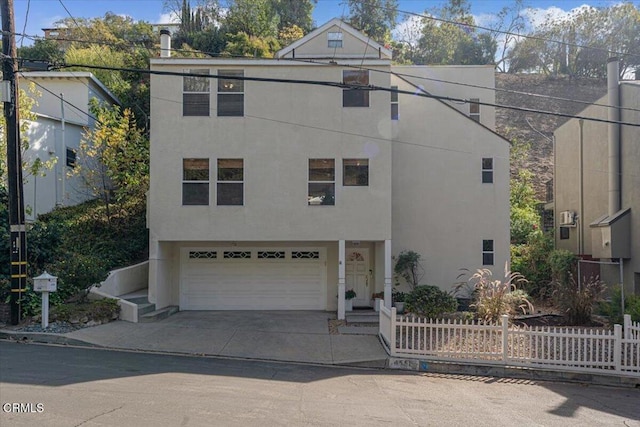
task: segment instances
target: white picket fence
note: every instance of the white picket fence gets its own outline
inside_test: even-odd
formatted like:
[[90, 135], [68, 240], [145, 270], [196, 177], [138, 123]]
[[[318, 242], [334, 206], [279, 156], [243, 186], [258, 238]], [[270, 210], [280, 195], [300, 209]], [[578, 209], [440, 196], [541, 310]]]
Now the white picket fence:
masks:
[[613, 331], [601, 328], [529, 327], [509, 326], [507, 316], [503, 316], [499, 324], [489, 324], [478, 322], [423, 319], [413, 316], [398, 316], [395, 308], [389, 309], [380, 307], [380, 336], [391, 356], [437, 360], [549, 369], [553, 370], [613, 374], [640, 377], [640, 323], [632, 322], [629, 315], [624, 316], [624, 325], [615, 325]]

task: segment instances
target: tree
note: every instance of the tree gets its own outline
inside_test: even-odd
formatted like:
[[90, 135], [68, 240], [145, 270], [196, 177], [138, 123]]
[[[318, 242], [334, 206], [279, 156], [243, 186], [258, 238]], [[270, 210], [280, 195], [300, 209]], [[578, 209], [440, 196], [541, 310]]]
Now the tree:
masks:
[[452, 64], [469, 65], [480, 65], [493, 63], [497, 46], [495, 39], [488, 33], [481, 33], [474, 27], [475, 23], [474, 19], [470, 12], [470, 6], [467, 0], [449, 0], [448, 4], [433, 11], [432, 15], [442, 19], [437, 21], [428, 17], [422, 19], [422, 33], [418, 41], [416, 50], [412, 59], [414, 63], [448, 65]]
[[61, 50], [58, 42], [54, 40], [43, 39], [37, 39], [32, 46], [27, 46], [18, 48], [18, 57], [22, 59], [39, 60], [49, 61], [54, 63], [63, 61], [64, 56], [64, 52]]
[[72, 170], [72, 174], [80, 177], [93, 196], [100, 198], [104, 203], [108, 219], [111, 215], [110, 205], [114, 202], [119, 202], [131, 198], [143, 200], [148, 187], [149, 171], [149, 141], [140, 129], [136, 125], [135, 117], [130, 109], [121, 110], [118, 106], [103, 106], [93, 99], [90, 106], [90, 111], [96, 119], [95, 128], [84, 133], [77, 155], [77, 166]]
[[235, 56], [245, 56], [261, 58], [271, 58], [280, 47], [278, 40], [270, 36], [261, 38], [254, 36], [250, 36], [243, 32], [236, 33], [238, 34], [229, 35], [224, 54]]
[[250, 36], [262, 38], [269, 37], [277, 38], [279, 25], [279, 17], [273, 6], [273, 0], [232, 0], [230, 4], [222, 26], [223, 30], [228, 34], [233, 34], [244, 33]]
[[523, 32], [526, 27], [526, 20], [523, 14], [524, 8], [524, 0], [514, 0], [513, 5], [503, 7], [496, 15], [494, 20], [489, 25], [492, 29], [491, 37], [496, 41], [497, 48], [496, 55], [496, 69], [500, 72], [507, 72], [508, 55], [518, 38], [517, 34]]
[[313, 28], [313, 22], [312, 13], [317, 0], [271, 0], [271, 6], [279, 18], [279, 22], [278, 27], [279, 31], [288, 28], [297, 27], [302, 30], [304, 34], [308, 33]]
[[640, 9], [631, 3], [623, 3], [603, 8], [584, 7], [577, 10], [568, 16], [558, 19], [549, 18], [531, 33], [532, 38], [524, 38], [518, 41], [507, 57], [510, 63], [509, 72], [533, 71], [548, 74], [567, 74], [571, 76], [601, 78], [606, 77], [606, 64], [613, 51], [620, 60], [620, 77], [635, 68], [640, 67], [640, 29]]
[[375, 41], [384, 44], [388, 43], [391, 39], [391, 29], [395, 27], [397, 16], [397, 0], [348, 0], [349, 14], [348, 20], [351, 25], [365, 34]]

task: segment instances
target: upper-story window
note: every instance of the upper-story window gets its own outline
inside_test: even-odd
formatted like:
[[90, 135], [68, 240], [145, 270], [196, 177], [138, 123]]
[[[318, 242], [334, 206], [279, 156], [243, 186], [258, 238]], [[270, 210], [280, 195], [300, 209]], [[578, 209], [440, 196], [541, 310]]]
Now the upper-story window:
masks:
[[343, 46], [343, 33], [341, 32], [328, 32], [327, 34], [328, 44], [328, 48], [342, 48]]
[[[343, 107], [369, 107], [369, 90], [365, 89], [343, 89]], [[348, 85], [361, 86], [369, 85], [369, 70], [343, 70], [343, 82]]]
[[[209, 116], [210, 106], [210, 79], [207, 77], [191, 76], [183, 76], [183, 116]], [[193, 74], [209, 75], [209, 69], [191, 69], [184, 73]]]
[[470, 98], [469, 101], [469, 116], [471, 119], [475, 121], [480, 122], [480, 109], [479, 98]]
[[335, 205], [335, 159], [309, 159], [308, 205]]
[[399, 118], [399, 109], [398, 94], [397, 89], [398, 91], [398, 86], [391, 86], [392, 91], [390, 92], [391, 106], [391, 120], [398, 120]]
[[244, 172], [243, 159], [218, 159], [217, 164], [218, 169], [217, 176], [217, 205], [243, 205], [243, 190]]
[[66, 150], [66, 166], [71, 168], [75, 168], [76, 164], [76, 151], [73, 149], [67, 147]]
[[244, 77], [244, 70], [219, 70], [218, 73], [217, 115], [220, 116], [244, 116], [244, 80], [236, 78], [239, 77]]
[[209, 159], [195, 158], [185, 158], [183, 161], [182, 205], [209, 205]]
[[369, 186], [369, 159], [343, 159], [343, 186]]
[[493, 165], [493, 158], [482, 158], [482, 183], [493, 183], [493, 174], [494, 170]]
[[482, 253], [483, 265], [494, 265], [494, 253], [495, 255], [494, 246], [494, 240], [483, 240]]

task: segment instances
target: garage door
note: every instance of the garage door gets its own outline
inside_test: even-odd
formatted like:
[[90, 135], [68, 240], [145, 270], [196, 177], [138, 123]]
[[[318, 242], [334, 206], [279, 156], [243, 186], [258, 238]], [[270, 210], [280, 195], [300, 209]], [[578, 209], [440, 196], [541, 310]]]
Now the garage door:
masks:
[[181, 310], [322, 310], [326, 308], [326, 271], [323, 248], [285, 249], [240, 249], [236, 248], [190, 249], [181, 251], [181, 285], [180, 306]]

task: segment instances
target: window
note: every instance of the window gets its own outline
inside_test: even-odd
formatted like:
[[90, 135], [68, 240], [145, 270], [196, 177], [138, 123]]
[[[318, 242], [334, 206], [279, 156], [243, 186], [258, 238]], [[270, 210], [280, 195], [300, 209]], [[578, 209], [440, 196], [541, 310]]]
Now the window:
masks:
[[218, 75], [217, 116], [244, 116], [244, 80], [239, 80], [234, 77], [244, 77], [244, 70], [219, 70]]
[[[343, 107], [369, 107], [369, 90], [363, 89], [343, 89]], [[369, 85], [369, 74], [368, 70], [343, 70], [343, 82], [348, 85], [363, 86]]]
[[209, 205], [209, 159], [204, 159], [188, 158], [183, 160], [183, 178], [182, 201], [183, 205]]
[[560, 236], [559, 236], [561, 240], [566, 240], [570, 238], [570, 231], [569, 227], [560, 227]]
[[473, 120], [479, 122], [480, 120], [480, 109], [479, 98], [470, 98], [469, 103], [469, 117]]
[[369, 180], [369, 159], [343, 159], [343, 186], [368, 186]]
[[[210, 80], [208, 77], [186, 76], [183, 79], [183, 116], [209, 116], [210, 106]], [[194, 74], [209, 75], [209, 69], [191, 69], [185, 70], [185, 73]]]
[[482, 158], [482, 183], [493, 183], [493, 158]]
[[342, 32], [329, 32], [327, 33], [328, 39], [328, 48], [342, 48], [343, 46], [343, 36]]
[[308, 195], [308, 205], [335, 205], [335, 159], [309, 159], [309, 172]]
[[395, 92], [398, 90], [398, 86], [391, 86], [392, 92], [390, 92], [391, 104], [391, 120], [398, 120], [399, 118], [399, 113], [398, 92]]
[[243, 205], [243, 159], [218, 159], [217, 164], [218, 168], [217, 179], [217, 205]]
[[483, 264], [484, 265], [494, 265], [494, 241], [492, 240], [483, 240], [482, 254]]
[[72, 149], [68, 148], [66, 148], [66, 166], [71, 168], [75, 168], [76, 164], [76, 151]]

